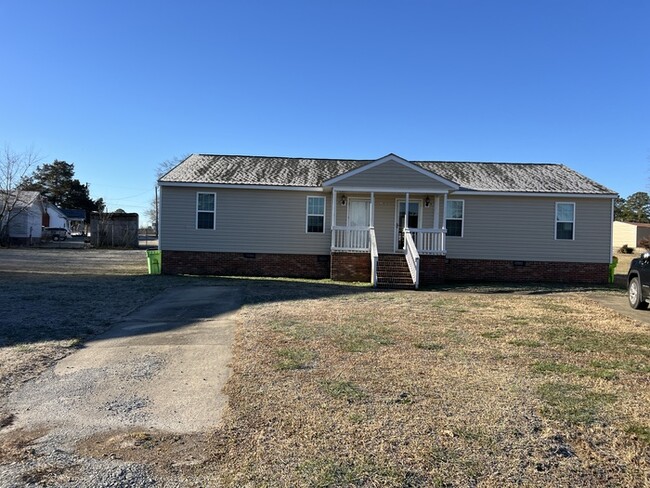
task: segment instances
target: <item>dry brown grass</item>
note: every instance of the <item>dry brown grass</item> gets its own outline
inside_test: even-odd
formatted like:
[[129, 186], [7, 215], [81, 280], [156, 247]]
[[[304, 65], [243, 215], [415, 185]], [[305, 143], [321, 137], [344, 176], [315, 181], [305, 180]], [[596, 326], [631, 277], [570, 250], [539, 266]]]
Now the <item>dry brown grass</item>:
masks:
[[580, 294], [519, 295], [424, 292], [377, 292], [356, 290], [354, 294], [323, 297], [274, 299], [250, 288], [251, 303], [241, 311], [233, 361], [234, 373], [228, 385], [230, 407], [223, 427], [211, 438], [212, 466], [226, 486], [646, 486], [650, 484], [650, 394], [648, 381], [650, 370], [650, 335], [647, 327], [602, 307]]

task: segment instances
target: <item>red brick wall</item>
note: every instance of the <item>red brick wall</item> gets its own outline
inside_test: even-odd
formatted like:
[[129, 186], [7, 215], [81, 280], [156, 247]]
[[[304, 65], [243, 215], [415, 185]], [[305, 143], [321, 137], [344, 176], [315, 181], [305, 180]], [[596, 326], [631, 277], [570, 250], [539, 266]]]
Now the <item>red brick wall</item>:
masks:
[[423, 285], [440, 284], [445, 282], [445, 276], [446, 260], [445, 256], [440, 256], [420, 255], [420, 284]]
[[176, 251], [164, 250], [162, 254], [162, 273], [167, 274], [225, 275], [240, 276], [296, 277], [311, 278], [328, 278], [330, 274], [330, 257], [326, 255], [264, 254], [230, 253], [183, 251]]
[[366, 253], [349, 253], [333, 252], [331, 256], [331, 271], [330, 275], [331, 279], [341, 281], [349, 281], [370, 282], [371, 268], [370, 254]]
[[[371, 265], [369, 253], [334, 253], [330, 256], [283, 254], [259, 254], [198, 252], [182, 251], [162, 251], [162, 273], [167, 274], [183, 274], [325, 278], [341, 281], [353, 281], [370, 282]], [[422, 285], [450, 282], [477, 282], [482, 281], [507, 282], [607, 283], [609, 273], [607, 263], [574, 263], [525, 261], [515, 265], [516, 261], [468, 259], [447, 259], [441, 256], [421, 256], [420, 269], [420, 281]]]
[[567, 283], [608, 283], [609, 266], [605, 263], [577, 263], [555, 262], [517, 261], [466, 259], [448, 259], [445, 268], [445, 280], [470, 282], [483, 281], [506, 282], [544, 282]]

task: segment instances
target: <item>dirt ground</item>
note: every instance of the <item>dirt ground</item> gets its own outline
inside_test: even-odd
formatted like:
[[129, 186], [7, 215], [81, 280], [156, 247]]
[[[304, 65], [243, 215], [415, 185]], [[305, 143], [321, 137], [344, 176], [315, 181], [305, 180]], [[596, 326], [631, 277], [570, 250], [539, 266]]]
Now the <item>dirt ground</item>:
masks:
[[[452, 286], [420, 291], [375, 291], [366, 287], [301, 280], [248, 280], [147, 276], [143, 251], [126, 254], [89, 251], [87, 255], [10, 253], [5, 261], [0, 250], [0, 305], [10, 312], [0, 319], [0, 384], [4, 392], [16, 391], [111, 323], [167, 288], [195, 284], [218, 284], [241, 288], [244, 302], [237, 314], [232, 366], [234, 372], [226, 387], [229, 401], [222, 426], [205, 432], [180, 435], [161, 430], [128, 427], [94, 434], [77, 444], [75, 456], [39, 450], [44, 431], [28, 428], [0, 442], [3, 464], [20, 463], [25, 469], [20, 486], [84, 486], [79, 479], [100, 486], [480, 486], [650, 486], [650, 388], [650, 334], [647, 324], [617, 312], [591, 298], [597, 294], [624, 301], [622, 289], [502, 286]], [[5, 411], [0, 426], [12, 424], [12, 411]], [[78, 269], [94, 270], [81, 275]]]

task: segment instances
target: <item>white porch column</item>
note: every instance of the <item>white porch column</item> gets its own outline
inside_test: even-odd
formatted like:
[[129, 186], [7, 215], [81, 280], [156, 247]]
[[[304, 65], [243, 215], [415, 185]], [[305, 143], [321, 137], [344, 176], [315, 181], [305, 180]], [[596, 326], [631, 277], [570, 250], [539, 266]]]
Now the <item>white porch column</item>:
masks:
[[407, 192], [405, 196], [405, 210], [404, 227], [406, 230], [409, 226], [408, 227], [409, 208], [409, 198], [410, 194]]
[[442, 219], [442, 229], [446, 229], [446, 216], [447, 200], [448, 194], [446, 193], [445, 192], [443, 200]]
[[441, 199], [439, 195], [434, 196], [434, 206], [433, 211], [434, 217], [433, 222], [433, 226], [434, 230], [439, 228], [440, 215], [440, 201]]
[[332, 195], [332, 201], [331, 222], [331, 227], [333, 228], [336, 224], [336, 217], [337, 197], [337, 191], [333, 188]]
[[374, 227], [374, 221], [375, 207], [374, 192], [371, 192], [370, 197], [370, 214], [369, 219], [370, 217], [370, 223], [369, 221], [370, 227]]
[[336, 216], [337, 196], [337, 192], [334, 188], [332, 191], [332, 201], [331, 224], [331, 249], [333, 249], [335, 245], [335, 232], [334, 228], [336, 224]]

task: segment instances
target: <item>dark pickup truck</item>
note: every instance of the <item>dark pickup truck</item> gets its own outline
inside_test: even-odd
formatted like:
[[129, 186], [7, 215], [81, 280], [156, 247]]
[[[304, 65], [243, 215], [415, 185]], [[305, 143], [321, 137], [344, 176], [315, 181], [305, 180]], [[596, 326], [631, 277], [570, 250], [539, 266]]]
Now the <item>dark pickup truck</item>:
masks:
[[628, 297], [630, 306], [635, 309], [645, 309], [649, 306], [647, 301], [650, 296], [650, 252], [645, 252], [641, 257], [632, 260], [628, 273], [627, 279]]

